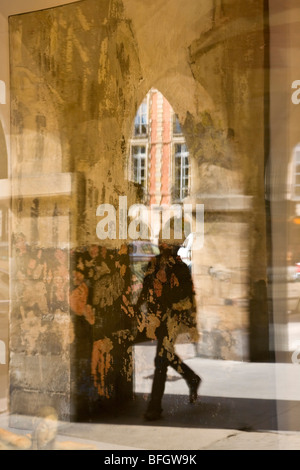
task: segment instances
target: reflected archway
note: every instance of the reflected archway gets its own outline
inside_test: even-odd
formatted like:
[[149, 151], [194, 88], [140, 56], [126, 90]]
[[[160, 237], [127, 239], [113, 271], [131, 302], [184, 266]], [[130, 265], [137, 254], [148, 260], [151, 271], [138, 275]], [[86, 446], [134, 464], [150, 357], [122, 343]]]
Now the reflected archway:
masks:
[[173, 216], [174, 211], [179, 210], [173, 206], [182, 205], [190, 193], [191, 179], [191, 171], [190, 156], [186, 141], [177, 115], [169, 102], [160, 91], [155, 88], [151, 88], [140, 105], [135, 116], [129, 141], [128, 160], [127, 172], [129, 181], [133, 182], [137, 188], [137, 201], [147, 206], [149, 210], [146, 214], [148, 224], [151, 217], [151, 233], [154, 238], [158, 237], [163, 217], [164, 223]]

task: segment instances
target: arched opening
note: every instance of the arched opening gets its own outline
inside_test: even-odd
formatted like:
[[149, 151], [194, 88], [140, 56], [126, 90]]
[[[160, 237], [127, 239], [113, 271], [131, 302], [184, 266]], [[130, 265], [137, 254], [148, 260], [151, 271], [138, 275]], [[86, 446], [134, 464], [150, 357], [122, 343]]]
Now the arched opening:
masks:
[[134, 183], [137, 188], [137, 199], [149, 209], [144, 213], [151, 226], [151, 237], [157, 240], [162, 223], [167, 221], [178, 207], [183, 205], [185, 199], [189, 196], [191, 184], [191, 171], [190, 156], [182, 128], [177, 115], [171, 105], [161, 92], [155, 88], [151, 88], [137, 110], [132, 126], [132, 130], [129, 142], [127, 165], [127, 172], [128, 180]]
[[141, 256], [144, 249], [144, 254], [142, 261], [134, 261], [133, 272], [137, 269], [139, 282], [142, 280], [141, 272], [146, 269], [147, 263], [152, 256], [157, 254], [159, 235], [163, 227], [167, 227], [170, 222], [171, 218], [175, 217], [181, 220], [178, 230], [178, 239], [187, 237], [190, 233], [192, 225], [192, 215], [184, 212], [184, 202], [190, 193], [191, 183], [191, 159], [184, 134], [178, 116], [169, 102], [157, 88], [152, 87], [145, 96], [138, 108], [131, 127], [131, 134], [129, 140], [126, 174], [129, 181], [137, 187], [137, 202], [144, 204], [144, 210], [140, 213], [141, 223], [147, 226], [149, 230], [142, 233], [138, 243], [131, 243], [132, 259], [139, 259], [133, 254], [139, 252]]
[[128, 162], [128, 178], [141, 188], [143, 202], [152, 205], [169, 205], [173, 203], [182, 203], [189, 193], [191, 176], [190, 171], [190, 157], [185, 138], [177, 115], [168, 101], [158, 89], [151, 88], [137, 110], [132, 129]]
[[[169, 212], [169, 218], [183, 216], [183, 225], [186, 229], [179, 252], [180, 256], [190, 269], [196, 293], [198, 327], [202, 339], [188, 350], [188, 354], [211, 359], [220, 359], [249, 360], [248, 329], [248, 289], [245, 277], [245, 273], [249, 267], [249, 261], [244, 253], [248, 253], [249, 238], [248, 234], [249, 226], [248, 212], [251, 208], [251, 196], [247, 196], [244, 185], [244, 176], [240, 168], [234, 164], [237, 152], [237, 145], [234, 130], [217, 121], [216, 115], [209, 108], [193, 109], [177, 93], [175, 97], [176, 106], [180, 111], [180, 119], [165, 95], [156, 88], [151, 88], [138, 108], [132, 124], [132, 130], [129, 141], [127, 175], [141, 190], [141, 200], [148, 208], [149, 212], [159, 214], [158, 218], [153, 217], [158, 223], [157, 229], [152, 231], [157, 236], [151, 241], [157, 242], [159, 230], [162, 226], [162, 212]], [[139, 351], [134, 358], [142, 355], [142, 346], [136, 346]], [[191, 214], [185, 215], [185, 209], [191, 206]], [[138, 282], [143, 278], [143, 272], [140, 268]], [[195, 243], [195, 235], [199, 235], [200, 243]], [[205, 103], [205, 93], [199, 92], [199, 99], [202, 95]], [[228, 322], [229, 317], [233, 319], [232, 323]]]
[[[179, 118], [169, 101], [157, 88], [151, 88], [139, 106], [133, 121], [129, 143], [127, 165], [126, 169], [128, 180], [136, 185], [138, 202], [145, 207], [140, 221], [151, 227], [147, 235], [136, 241], [129, 240], [131, 248], [131, 262], [133, 294], [133, 303], [138, 305], [144, 294], [152, 264], [160, 263], [164, 256], [162, 246], [176, 247], [171, 259], [186, 271], [185, 289], [189, 290], [188, 285], [192, 286], [191, 265], [192, 240], [191, 236], [195, 222], [195, 214], [189, 204], [185, 204], [190, 195], [192, 178], [191, 165], [191, 156]], [[154, 300], [152, 309], [148, 302], [142, 303], [138, 326], [144, 327], [140, 342], [134, 348], [134, 392], [138, 394], [150, 391], [152, 373], [145, 375], [145, 367], [150, 370], [153, 366], [155, 350], [160, 341], [160, 334], [157, 329], [160, 320], [154, 312], [157, 306]], [[197, 354], [197, 339], [192, 340], [186, 329], [176, 339], [176, 352], [185, 355], [188, 350], [191, 357]], [[167, 382], [180, 380], [180, 376], [174, 370], [167, 376]], [[167, 269], [166, 274], [166, 286], [169, 282]], [[165, 337], [165, 341], [172, 343], [169, 337]]]

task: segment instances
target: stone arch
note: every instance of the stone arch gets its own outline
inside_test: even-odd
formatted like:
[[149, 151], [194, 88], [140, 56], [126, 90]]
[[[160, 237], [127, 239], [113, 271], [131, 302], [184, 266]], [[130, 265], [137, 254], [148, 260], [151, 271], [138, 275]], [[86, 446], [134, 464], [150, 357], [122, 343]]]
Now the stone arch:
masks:
[[[193, 76], [182, 75], [170, 70], [170, 74], [155, 78], [149, 87], [149, 82], [145, 79], [148, 90], [153, 86], [160, 91], [173, 108], [178, 116], [190, 154], [195, 166], [200, 169], [201, 181], [197, 178], [192, 186], [195, 192], [207, 194], [211, 193], [215, 194], [216, 190], [221, 194], [228, 194], [232, 192], [236, 194], [244, 194], [247, 183], [244, 176], [247, 172], [245, 158], [238, 159], [237, 155], [244, 155], [244, 150], [235, 134], [235, 130], [230, 128], [227, 110], [220, 106], [217, 102], [219, 92], [213, 95], [210, 89], [206, 88]], [[142, 101], [141, 90], [138, 89], [137, 94], [140, 102]], [[212, 181], [219, 179], [219, 184], [217, 188]], [[146, 90], [144, 84], [142, 92]]]
[[[186, 201], [194, 206], [198, 203], [204, 204], [205, 212], [204, 245], [199, 244], [194, 251], [193, 260], [194, 265], [192, 270], [197, 296], [199, 327], [203, 334], [204, 341], [200, 342], [199, 353], [207, 357], [232, 358], [248, 357], [248, 353], [241, 352], [242, 335], [236, 325], [228, 328], [225, 318], [220, 313], [220, 305], [224, 305], [221, 311], [235, 311], [238, 318], [244, 317], [243, 309], [234, 299], [235, 291], [240, 293], [241, 297], [247, 299], [248, 294], [243, 284], [243, 262], [239, 258], [238, 253], [248, 250], [248, 241], [246, 237], [247, 226], [244, 222], [248, 203], [245, 186], [243, 166], [240, 162], [238, 156], [241, 152], [233, 129], [230, 129], [226, 113], [215, 105], [214, 99], [204, 87], [193, 78], [178, 75], [174, 78], [164, 77], [154, 82], [155, 86], [171, 104], [174, 110], [178, 113], [193, 165], [192, 170], [193, 175], [190, 198]], [[233, 229], [235, 234], [234, 238], [224, 235]], [[247, 329], [246, 321], [242, 328]], [[212, 318], [217, 320], [211, 324]], [[224, 252], [229, 254], [224, 257]], [[224, 199], [225, 203], [220, 205]]]
[[[127, 140], [127, 156], [124, 171], [127, 178], [138, 186], [137, 191], [137, 198], [149, 207], [151, 213], [152, 227], [151, 232], [156, 240], [160, 231], [155, 225], [159, 224], [171, 217], [171, 212], [175, 210], [175, 204], [182, 204], [189, 193], [191, 184], [191, 168], [190, 161], [192, 157], [189, 152], [183, 128], [178, 115], [171, 102], [157, 87], [151, 87], [138, 104], [135, 105], [135, 115], [131, 122], [130, 129]], [[159, 215], [154, 214], [158, 209]], [[158, 217], [164, 220], [159, 221]]]

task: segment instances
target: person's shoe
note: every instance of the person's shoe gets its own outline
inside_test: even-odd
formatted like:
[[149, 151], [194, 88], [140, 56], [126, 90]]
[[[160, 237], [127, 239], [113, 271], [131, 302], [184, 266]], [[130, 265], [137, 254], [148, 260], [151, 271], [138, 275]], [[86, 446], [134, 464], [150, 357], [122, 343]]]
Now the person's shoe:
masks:
[[198, 376], [190, 382], [189, 387], [190, 394], [189, 395], [189, 400], [191, 404], [197, 403], [196, 402], [198, 397], [198, 390], [201, 383], [201, 378]]
[[159, 420], [161, 417], [161, 411], [149, 411], [151, 410], [147, 411], [146, 412], [144, 415], [144, 419], [147, 421], [152, 421]]

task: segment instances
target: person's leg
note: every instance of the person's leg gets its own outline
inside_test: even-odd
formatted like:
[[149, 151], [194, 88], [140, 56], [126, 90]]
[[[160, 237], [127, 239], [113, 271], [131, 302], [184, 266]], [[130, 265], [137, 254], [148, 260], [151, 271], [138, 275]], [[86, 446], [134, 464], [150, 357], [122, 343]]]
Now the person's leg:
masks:
[[161, 404], [164, 392], [167, 374], [168, 362], [166, 351], [163, 346], [164, 337], [163, 335], [157, 338], [158, 340], [155, 361], [155, 368], [151, 394], [150, 400], [144, 417], [149, 420], [156, 419], [160, 417], [162, 411]]
[[194, 403], [197, 401], [198, 395], [198, 390], [201, 383], [201, 378], [190, 368], [184, 363], [181, 361], [180, 368], [182, 371], [181, 375], [182, 375], [186, 382], [189, 388], [189, 397], [190, 403]]
[[168, 364], [177, 372], [183, 377], [187, 384], [189, 388], [190, 393], [189, 394], [190, 399], [190, 403], [195, 403], [198, 396], [197, 392], [201, 382], [201, 378], [188, 366], [185, 364], [175, 352], [175, 343], [176, 339], [175, 335], [169, 337], [164, 339], [164, 348], [166, 352], [168, 360]]

